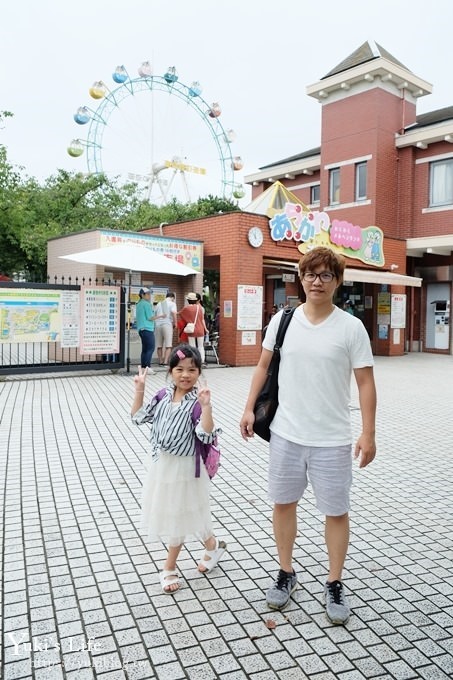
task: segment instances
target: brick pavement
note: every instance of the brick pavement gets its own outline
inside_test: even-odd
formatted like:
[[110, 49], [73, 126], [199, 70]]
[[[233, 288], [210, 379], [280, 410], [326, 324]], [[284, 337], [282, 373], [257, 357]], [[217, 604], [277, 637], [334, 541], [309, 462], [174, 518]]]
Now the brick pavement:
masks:
[[[147, 450], [146, 429], [133, 427], [128, 416], [133, 376], [124, 374], [40, 377], [0, 382], [0, 470], [2, 501], [2, 678], [46, 680], [130, 679], [207, 680], [218, 678], [264, 680], [357, 680], [375, 678], [444, 680], [453, 676], [453, 357], [415, 354], [403, 357], [377, 357], [376, 373], [379, 397], [377, 460], [365, 471], [356, 470], [353, 489], [352, 541], [344, 575], [354, 613], [345, 627], [332, 626], [325, 617], [321, 597], [326, 568], [322, 521], [309, 494], [299, 507], [299, 533], [294, 554], [301, 584], [283, 614], [268, 611], [263, 594], [277, 567], [266, 487], [267, 448], [259, 439], [246, 445], [239, 436], [237, 426], [249, 384], [252, 368], [209, 368], [205, 371], [214, 394], [216, 420], [222, 427], [223, 466], [213, 485], [213, 510], [217, 534], [228, 542], [229, 552], [210, 577], [196, 571], [201, 546], [191, 543], [182, 551], [179, 565], [185, 576], [185, 587], [175, 596], [162, 595], [157, 578], [165, 552], [160, 544], [147, 544], [138, 528], [143, 456]], [[149, 393], [164, 385], [163, 371], [149, 379]], [[355, 433], [359, 428], [356, 391], [351, 404]], [[275, 628], [266, 625], [272, 618]]]

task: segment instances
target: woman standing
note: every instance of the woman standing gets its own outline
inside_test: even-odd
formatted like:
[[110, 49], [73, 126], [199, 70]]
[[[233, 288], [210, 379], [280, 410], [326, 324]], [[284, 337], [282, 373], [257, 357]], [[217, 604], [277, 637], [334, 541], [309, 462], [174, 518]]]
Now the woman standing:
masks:
[[155, 318], [162, 318], [153, 311], [150, 301], [150, 296], [151, 292], [149, 288], [141, 288], [139, 292], [140, 299], [136, 306], [135, 314], [136, 318], [136, 326], [142, 343], [141, 360], [141, 368], [150, 367], [155, 347], [154, 324]]
[[[204, 318], [204, 310], [198, 302], [197, 294], [190, 292], [186, 298], [187, 304], [178, 313], [178, 314], [185, 324], [184, 331], [188, 338], [189, 345], [193, 347], [197, 347], [200, 353], [203, 366], [205, 363], [204, 338], [205, 337], [206, 329]], [[189, 331], [187, 328], [187, 324], [193, 324], [193, 330]]]

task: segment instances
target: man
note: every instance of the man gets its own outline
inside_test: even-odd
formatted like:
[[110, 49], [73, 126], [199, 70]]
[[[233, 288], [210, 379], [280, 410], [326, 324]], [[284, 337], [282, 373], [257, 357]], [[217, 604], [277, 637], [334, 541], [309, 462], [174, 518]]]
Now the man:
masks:
[[[362, 431], [355, 445], [354, 457], [359, 459], [359, 467], [364, 468], [374, 459], [376, 451], [375, 438], [376, 393], [373, 372], [373, 359], [368, 335], [361, 321], [333, 305], [334, 292], [342, 283], [345, 264], [343, 258], [327, 248], [317, 247], [304, 256], [299, 263], [299, 275], [307, 300], [295, 310], [282, 346], [279, 374], [279, 405], [271, 426], [269, 473], [269, 496], [274, 503], [273, 526], [280, 567], [277, 579], [267, 592], [267, 603], [270, 608], [281, 609], [287, 604], [298, 583], [291, 559], [297, 530], [297, 506], [310, 480], [318, 508], [325, 516], [325, 538], [330, 572], [324, 588], [327, 616], [333, 624], [343, 624], [349, 619], [350, 609], [345, 596], [342, 575], [349, 542], [349, 496], [352, 477], [350, 402], [350, 380], [353, 371], [358, 388], [362, 422]], [[241, 433], [244, 439], [252, 438], [254, 420], [253, 407], [265, 380], [281, 316], [279, 312], [271, 320], [263, 342], [262, 354], [253, 375], [249, 395], [241, 422]]]
[[[141, 360], [141, 368], [151, 367], [152, 358], [155, 348], [154, 325], [155, 320], [159, 317], [153, 311], [150, 301], [150, 296], [151, 292], [149, 288], [141, 288], [139, 292], [140, 301], [136, 304], [135, 312], [136, 326], [142, 343]], [[149, 370], [148, 373], [154, 374], [154, 371]]]
[[162, 318], [157, 318], [155, 324], [155, 335], [158, 359], [159, 365], [164, 366], [168, 364], [169, 358], [173, 343], [173, 331], [176, 326], [176, 316], [177, 308], [175, 302], [175, 294], [172, 292], [167, 292], [165, 300], [157, 304], [157, 314]]

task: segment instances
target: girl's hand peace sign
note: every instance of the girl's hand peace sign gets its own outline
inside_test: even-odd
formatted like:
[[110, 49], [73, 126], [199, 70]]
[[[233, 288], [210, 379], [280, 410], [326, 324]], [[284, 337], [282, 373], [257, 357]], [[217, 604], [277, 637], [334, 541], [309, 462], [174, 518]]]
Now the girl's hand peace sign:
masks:
[[134, 376], [134, 380], [135, 392], [133, 401], [131, 409], [131, 413], [132, 417], [143, 405], [144, 398], [146, 377], [148, 370], [147, 366], [146, 368], [139, 367], [138, 374]]
[[210, 406], [211, 402], [211, 393], [210, 389], [206, 386], [207, 387], [203, 387], [198, 390], [198, 400], [201, 406], [201, 407]]
[[134, 382], [136, 389], [140, 389], [144, 390], [145, 386], [147, 373], [148, 371], [148, 367], [144, 367], [144, 368], [139, 366], [138, 370], [138, 374], [134, 376]]
[[199, 402], [201, 406], [209, 406], [211, 401], [211, 393], [207, 383], [207, 379], [200, 375], [198, 380], [198, 384], [199, 384], [197, 397]]
[[197, 397], [202, 409], [201, 420], [200, 420], [203, 430], [208, 433], [213, 431], [214, 427], [214, 424], [212, 416], [211, 397], [211, 392], [204, 377], [200, 376], [199, 379], [199, 385]]

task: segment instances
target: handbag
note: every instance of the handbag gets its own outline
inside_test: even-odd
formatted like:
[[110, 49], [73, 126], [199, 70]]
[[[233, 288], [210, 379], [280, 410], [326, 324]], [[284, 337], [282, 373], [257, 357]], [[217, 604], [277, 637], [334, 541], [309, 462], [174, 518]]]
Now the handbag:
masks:
[[195, 317], [194, 322], [188, 322], [185, 326], [183, 330], [184, 333], [189, 334], [193, 334], [195, 331], [195, 327], [198, 315], [199, 307], [197, 304], [197, 308]]
[[200, 457], [204, 463], [210, 479], [214, 477], [220, 466], [220, 458], [221, 454], [217, 438], [210, 444], [204, 444], [197, 438], [195, 439], [196, 461], [195, 477], [200, 477]]
[[284, 309], [281, 317], [273, 350], [273, 355], [268, 368], [266, 380], [256, 400], [254, 408], [255, 421], [253, 427], [254, 432], [261, 438], [266, 441], [270, 441], [270, 426], [275, 415], [278, 405], [278, 375], [280, 360], [280, 350], [289, 324], [296, 308]]

